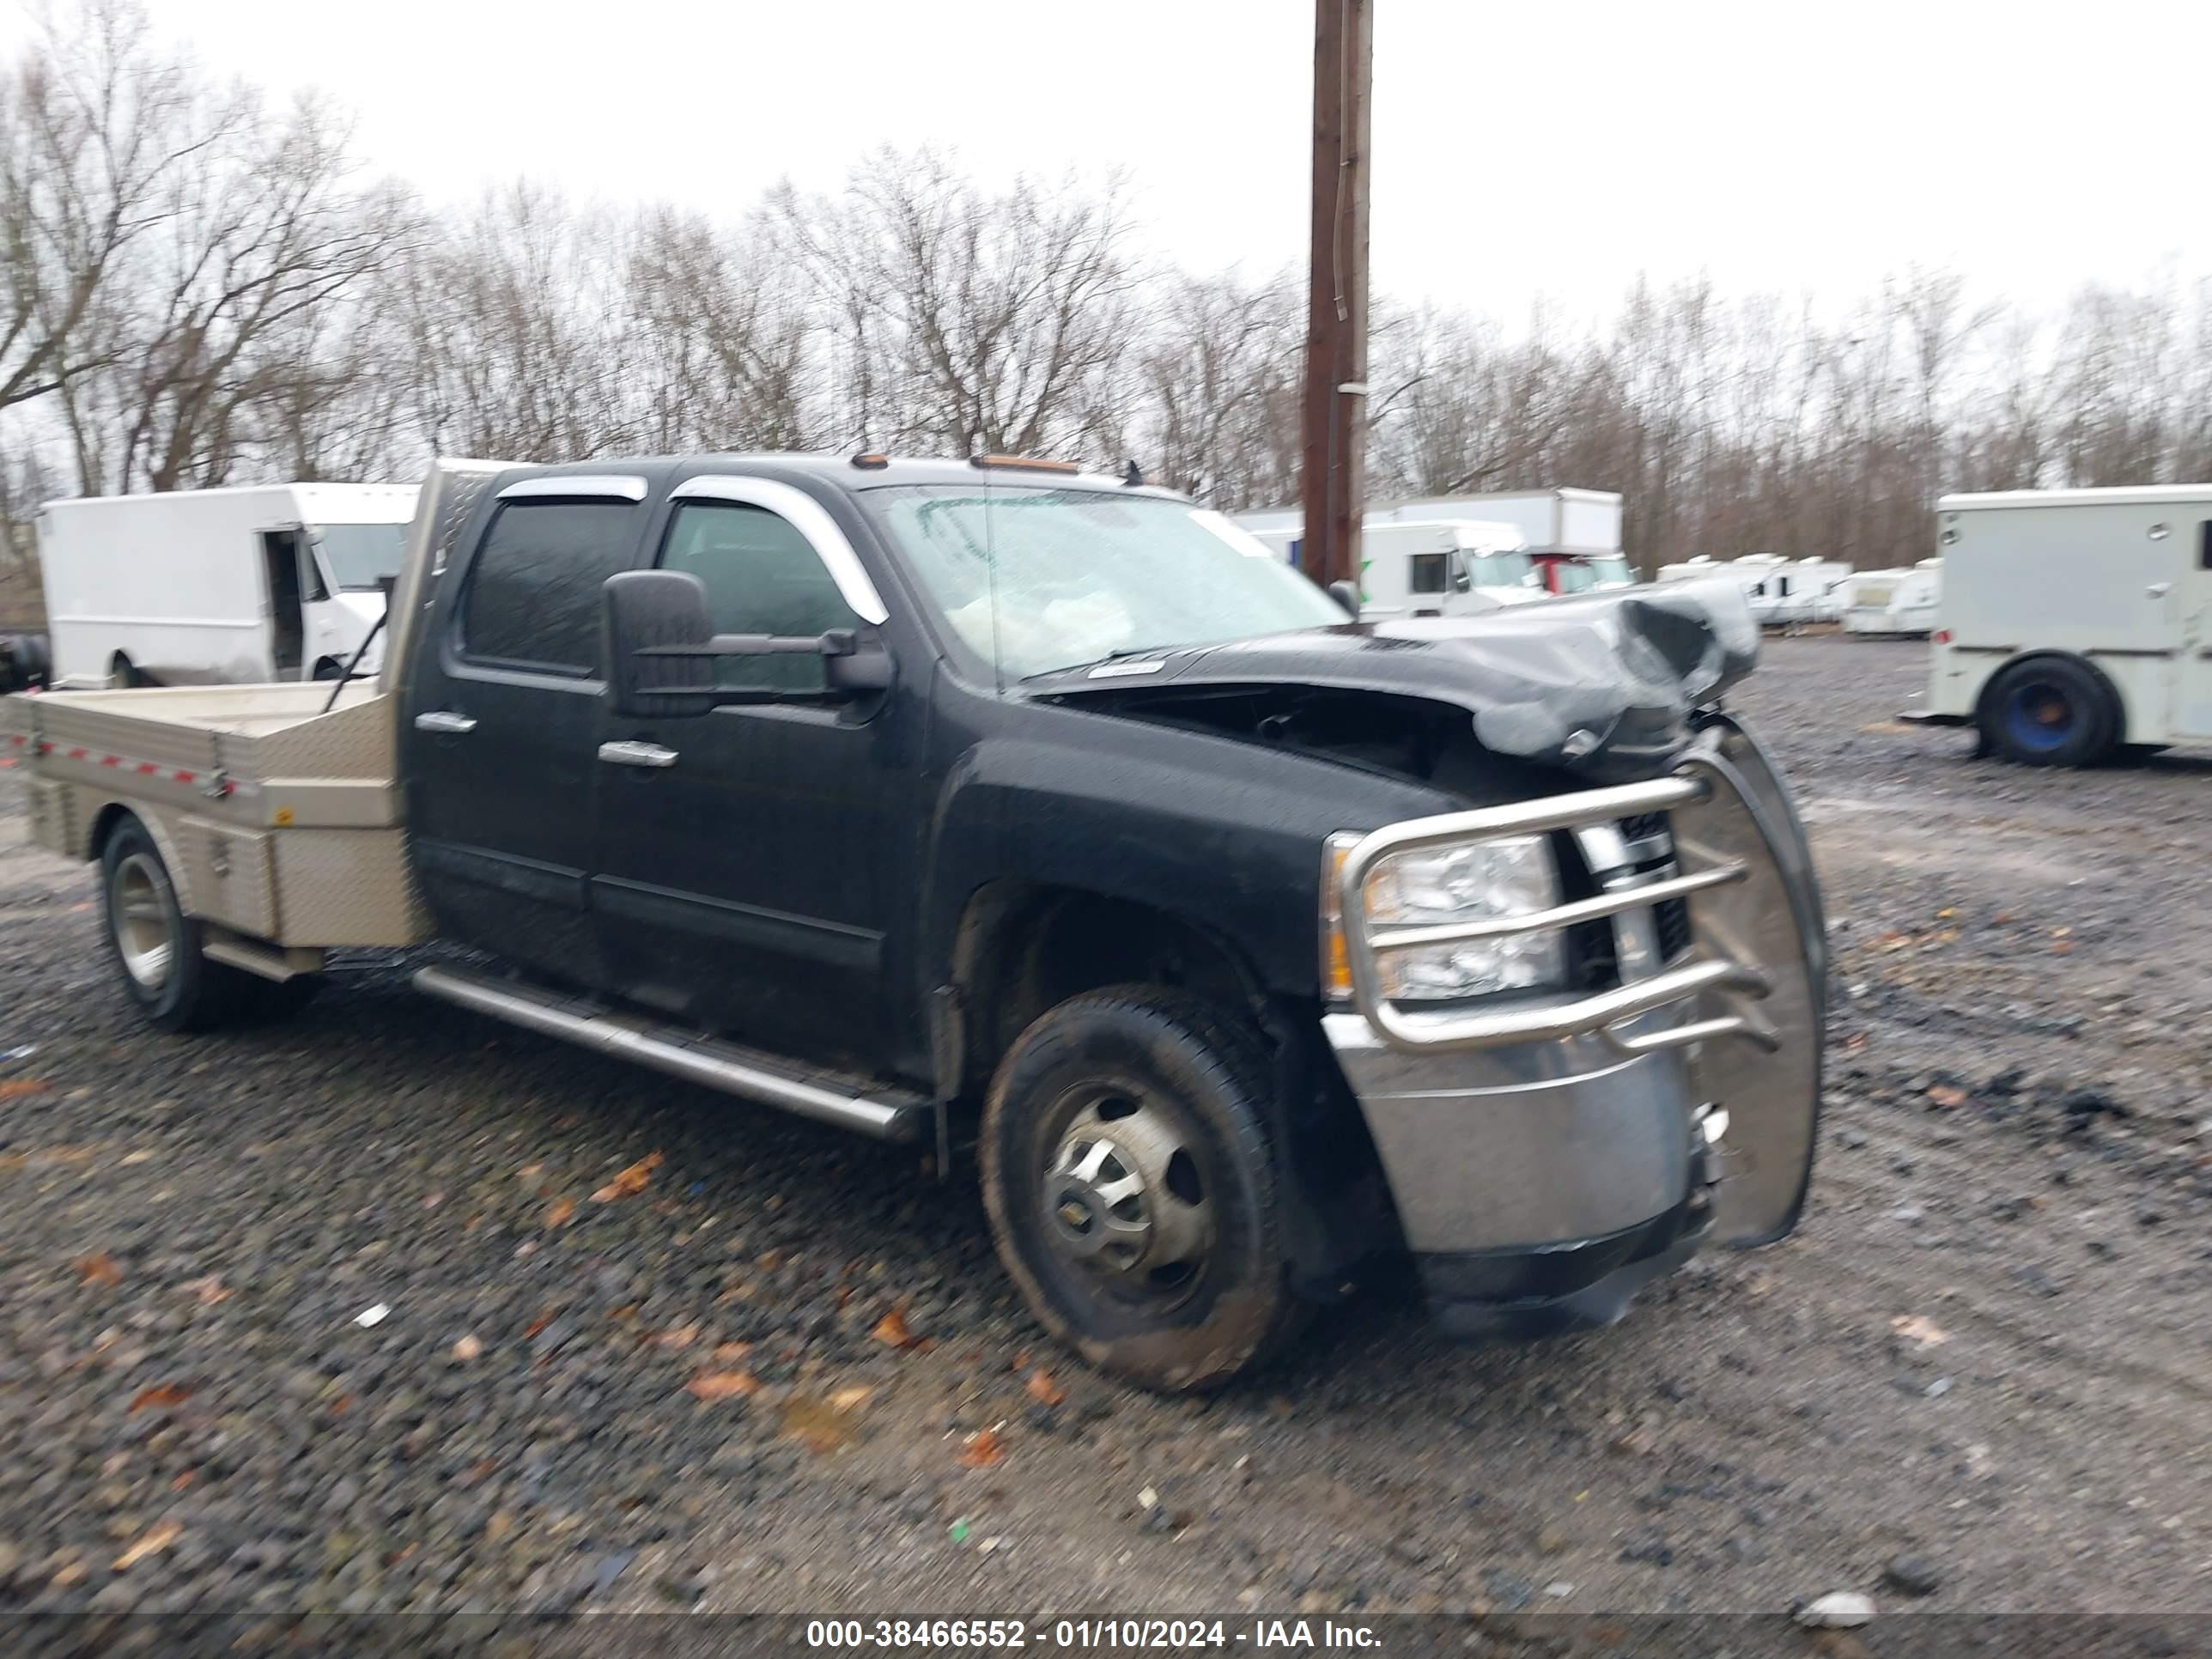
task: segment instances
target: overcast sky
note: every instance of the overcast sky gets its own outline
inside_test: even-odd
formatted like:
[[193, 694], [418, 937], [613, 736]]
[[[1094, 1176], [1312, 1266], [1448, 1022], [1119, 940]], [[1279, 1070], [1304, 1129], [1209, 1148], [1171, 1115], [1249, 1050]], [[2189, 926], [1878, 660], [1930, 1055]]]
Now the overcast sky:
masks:
[[[1518, 317], [1540, 293], [1577, 314], [1607, 310], [1640, 269], [1666, 279], [1707, 270], [1725, 287], [1855, 296], [1910, 261], [1956, 266], [1983, 295], [2048, 306], [2081, 282], [2212, 272], [2212, 5], [1918, 0], [1918, 3], [1376, 0], [1372, 277], [1376, 290]], [[281, 91], [310, 86], [356, 112], [364, 155], [444, 203], [523, 173], [613, 202], [653, 197], [734, 213], [781, 174], [825, 188], [877, 143], [947, 145], [978, 175], [1124, 168], [1150, 246], [1195, 268], [1240, 264], [1257, 274], [1304, 258], [1312, 16], [1309, 0], [792, 1], [589, 0], [148, 0], [159, 26], [215, 66]]]

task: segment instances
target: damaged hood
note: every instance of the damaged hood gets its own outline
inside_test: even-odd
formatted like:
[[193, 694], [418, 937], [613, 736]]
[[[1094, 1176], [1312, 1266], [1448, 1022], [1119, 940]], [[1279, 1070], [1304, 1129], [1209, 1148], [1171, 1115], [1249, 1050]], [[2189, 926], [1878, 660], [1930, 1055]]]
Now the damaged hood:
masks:
[[1741, 589], [1724, 580], [1649, 585], [1508, 607], [1486, 615], [1363, 623], [1119, 659], [1040, 677], [1028, 684], [1036, 695], [1074, 704], [1096, 698], [1125, 703], [1205, 688], [1296, 684], [1426, 699], [1468, 710], [1478, 740], [1486, 750], [1602, 780], [1646, 776], [1666, 768], [1689, 736], [1688, 716], [1753, 668], [1759, 635]]

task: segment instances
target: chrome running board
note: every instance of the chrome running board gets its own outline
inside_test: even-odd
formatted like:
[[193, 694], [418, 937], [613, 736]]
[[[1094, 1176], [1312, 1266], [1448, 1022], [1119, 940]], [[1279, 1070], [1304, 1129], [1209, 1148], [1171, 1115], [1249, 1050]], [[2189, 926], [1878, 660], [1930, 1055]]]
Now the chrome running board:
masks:
[[720, 1091], [884, 1140], [912, 1143], [933, 1133], [933, 1105], [923, 1097], [855, 1078], [808, 1068], [764, 1053], [518, 982], [501, 981], [440, 965], [417, 969], [412, 981], [419, 991], [463, 1007]]

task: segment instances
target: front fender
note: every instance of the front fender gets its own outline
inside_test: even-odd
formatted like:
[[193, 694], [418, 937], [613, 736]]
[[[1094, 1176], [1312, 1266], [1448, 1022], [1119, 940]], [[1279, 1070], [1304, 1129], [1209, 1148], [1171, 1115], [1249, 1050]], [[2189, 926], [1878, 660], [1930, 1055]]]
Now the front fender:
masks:
[[963, 909], [971, 895], [998, 879], [1069, 888], [1143, 904], [1182, 921], [1235, 950], [1271, 994], [1310, 997], [1318, 993], [1318, 914], [1322, 856], [1328, 835], [1448, 809], [1452, 799], [1434, 789], [1294, 753], [1217, 736], [1064, 708], [1030, 705], [1021, 731], [978, 741], [950, 771], [934, 816], [940, 878], [930, 899], [926, 961], [949, 963]]

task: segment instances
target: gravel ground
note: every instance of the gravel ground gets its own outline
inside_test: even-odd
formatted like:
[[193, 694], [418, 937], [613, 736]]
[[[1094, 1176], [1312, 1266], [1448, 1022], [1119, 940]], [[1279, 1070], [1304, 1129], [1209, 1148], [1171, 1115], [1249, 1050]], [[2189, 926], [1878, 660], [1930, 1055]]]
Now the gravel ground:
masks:
[[1708, 1255], [1646, 1293], [1619, 1328], [1528, 1348], [1462, 1349], [1434, 1339], [1403, 1292], [1378, 1291], [1329, 1319], [1272, 1372], [1212, 1403], [1160, 1401], [1089, 1376], [1030, 1327], [995, 1267], [973, 1192], [922, 1180], [913, 1159], [686, 1088], [413, 997], [394, 960], [355, 960], [306, 1014], [284, 1027], [185, 1042], [141, 1030], [95, 950], [89, 876], [27, 845], [18, 775], [0, 771], [0, 1607], [640, 1608], [988, 1613], [1468, 1609], [1773, 1609], [1839, 1588], [1939, 1609], [2179, 1610], [2212, 1606], [2207, 1339], [2212, 1332], [2212, 1100], [2206, 1099], [2209, 757], [2185, 753], [2081, 775], [1966, 760], [1967, 738], [1890, 723], [1920, 681], [1920, 647], [1812, 638], [1774, 643], [1739, 703], [1778, 747], [1804, 797], [1833, 916], [1838, 1012], [1814, 1201], [1798, 1236], [1769, 1252]]

